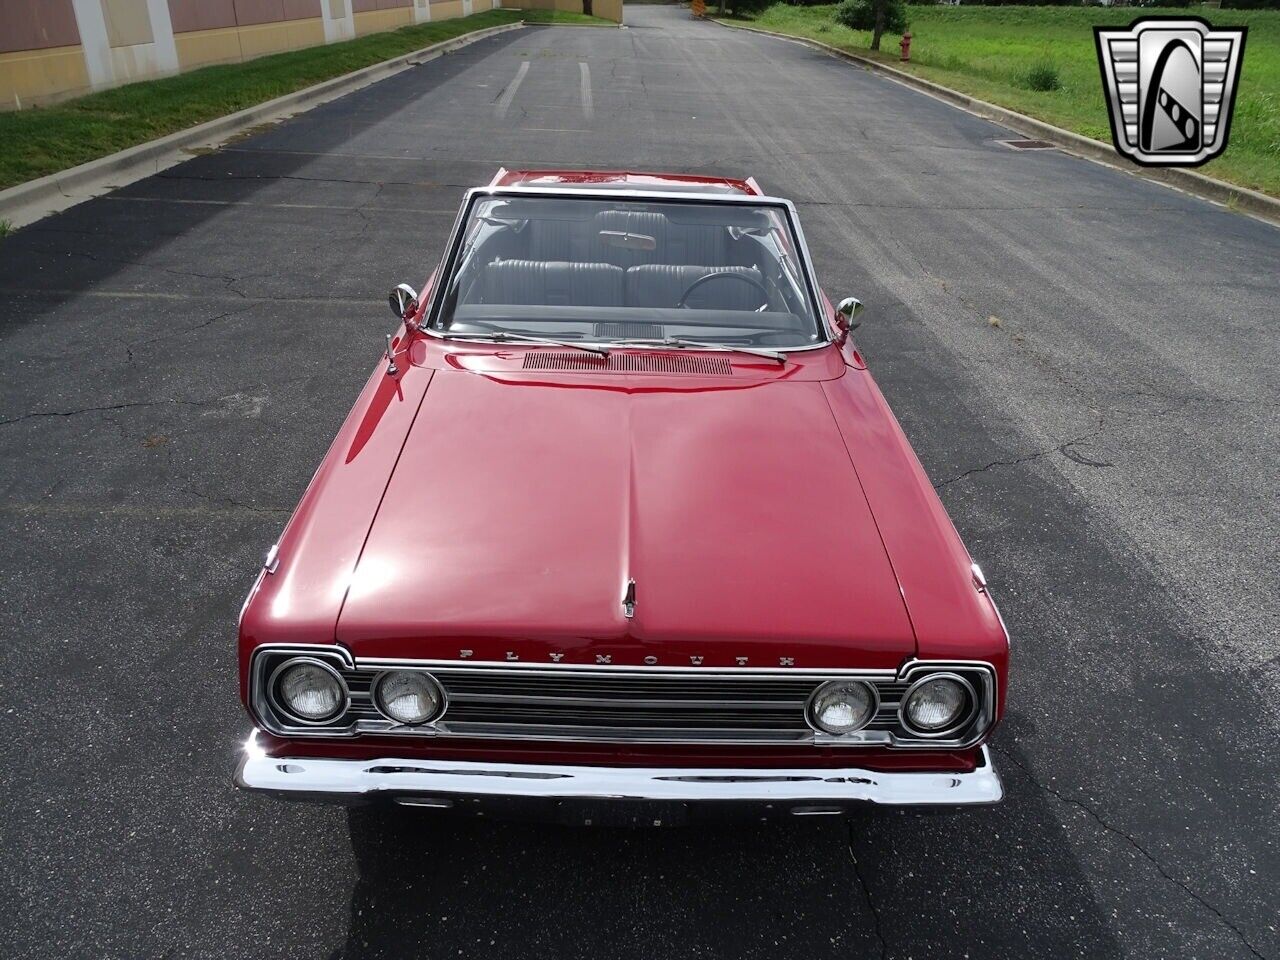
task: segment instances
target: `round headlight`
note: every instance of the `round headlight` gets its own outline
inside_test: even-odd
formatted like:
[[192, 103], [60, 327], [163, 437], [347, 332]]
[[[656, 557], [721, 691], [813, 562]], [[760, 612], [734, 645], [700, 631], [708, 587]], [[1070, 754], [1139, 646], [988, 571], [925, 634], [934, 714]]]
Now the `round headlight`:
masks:
[[343, 680], [333, 668], [318, 660], [298, 659], [287, 662], [279, 669], [275, 686], [279, 705], [296, 718], [309, 723], [322, 723], [335, 717], [345, 708], [348, 698], [347, 689]]
[[437, 681], [429, 674], [417, 671], [392, 671], [382, 675], [378, 680], [374, 692], [375, 705], [384, 715], [396, 722], [409, 725], [418, 725], [433, 719], [441, 713], [444, 703], [444, 695]]
[[933, 734], [954, 727], [969, 710], [972, 704], [972, 689], [960, 678], [953, 675], [938, 675], [919, 680], [908, 692], [903, 702], [902, 718], [908, 727], [920, 733]]
[[866, 725], [874, 716], [878, 705], [876, 692], [869, 684], [858, 681], [830, 681], [819, 687], [811, 699], [809, 706], [809, 720], [814, 727], [829, 734], [840, 735], [857, 731]]

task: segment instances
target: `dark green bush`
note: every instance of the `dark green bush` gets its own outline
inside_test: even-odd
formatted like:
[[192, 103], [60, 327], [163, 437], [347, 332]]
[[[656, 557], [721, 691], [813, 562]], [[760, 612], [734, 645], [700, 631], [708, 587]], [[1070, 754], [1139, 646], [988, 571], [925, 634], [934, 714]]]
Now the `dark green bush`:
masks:
[[986, 6], [1081, 6], [1081, 0], [981, 0], [981, 5]]
[[[758, 13], [773, 4], [774, 0], [727, 0], [727, 7], [728, 11], [736, 15]], [[712, 7], [711, 2], [707, 6]]]
[[1045, 92], [1059, 89], [1061, 84], [1057, 68], [1053, 63], [1039, 63], [1029, 69], [1027, 76], [1027, 86], [1034, 91]]
[[[872, 0], [842, 0], [835, 10], [834, 16], [836, 21], [851, 29], [869, 31], [873, 30], [875, 25], [875, 11]], [[886, 0], [884, 29], [886, 33], [899, 34], [905, 32], [907, 23], [905, 7], [901, 0]]]

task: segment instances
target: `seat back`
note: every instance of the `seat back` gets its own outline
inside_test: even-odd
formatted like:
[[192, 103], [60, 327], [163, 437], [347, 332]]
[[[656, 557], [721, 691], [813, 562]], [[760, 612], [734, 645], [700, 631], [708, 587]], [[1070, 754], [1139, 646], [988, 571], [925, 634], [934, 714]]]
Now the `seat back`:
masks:
[[[716, 273], [738, 274], [762, 284], [762, 275], [756, 268], [739, 266], [723, 267], [655, 264], [633, 266], [626, 271], [626, 305], [633, 307], [674, 308], [678, 306], [681, 296], [701, 277]], [[685, 306], [696, 309], [755, 310], [766, 300], [756, 284], [725, 277], [710, 280], [700, 285], [689, 294]]]
[[574, 263], [561, 261], [501, 260], [486, 264], [469, 299], [476, 303], [505, 304], [607, 306], [624, 306], [624, 271], [616, 266], [604, 263]]

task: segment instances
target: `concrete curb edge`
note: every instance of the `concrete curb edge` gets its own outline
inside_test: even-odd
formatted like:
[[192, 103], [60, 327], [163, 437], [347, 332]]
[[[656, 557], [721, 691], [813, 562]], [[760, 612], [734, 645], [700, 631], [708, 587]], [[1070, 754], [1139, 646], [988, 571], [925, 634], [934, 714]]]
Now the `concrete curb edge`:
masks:
[[1110, 145], [962, 93], [867, 57], [845, 51], [818, 41], [711, 18], [706, 18], [723, 26], [804, 44], [857, 65], [885, 74], [893, 79], [962, 108], [980, 117], [994, 121], [1031, 136], [1050, 141], [1072, 153], [1139, 177], [1167, 185], [1280, 226], [1280, 200], [1259, 192], [1184, 169], [1139, 167], [1124, 160]]
[[19, 228], [93, 197], [155, 173], [189, 157], [180, 152], [185, 148], [219, 143], [254, 126], [309, 109], [421, 63], [440, 56], [482, 39], [524, 27], [524, 21], [473, 31], [322, 82], [88, 162], [0, 191], [0, 218]]

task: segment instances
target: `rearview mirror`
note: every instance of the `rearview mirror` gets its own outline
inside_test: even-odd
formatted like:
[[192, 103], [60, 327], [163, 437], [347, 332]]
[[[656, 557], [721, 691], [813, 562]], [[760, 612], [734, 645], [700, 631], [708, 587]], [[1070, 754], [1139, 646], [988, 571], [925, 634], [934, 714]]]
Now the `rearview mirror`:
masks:
[[845, 320], [846, 329], [851, 332], [859, 327], [861, 322], [859, 318], [864, 309], [862, 302], [853, 297], [847, 297], [838, 304], [837, 311]]
[[389, 294], [388, 301], [392, 312], [399, 319], [403, 320], [418, 309], [418, 295], [414, 288], [404, 282], [396, 286]]
[[598, 234], [601, 240], [613, 247], [618, 247], [631, 250], [651, 251], [656, 249], [656, 238], [648, 235], [617, 230], [599, 230]]

